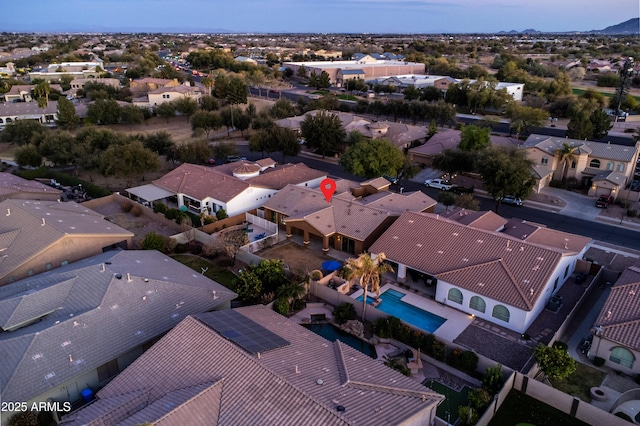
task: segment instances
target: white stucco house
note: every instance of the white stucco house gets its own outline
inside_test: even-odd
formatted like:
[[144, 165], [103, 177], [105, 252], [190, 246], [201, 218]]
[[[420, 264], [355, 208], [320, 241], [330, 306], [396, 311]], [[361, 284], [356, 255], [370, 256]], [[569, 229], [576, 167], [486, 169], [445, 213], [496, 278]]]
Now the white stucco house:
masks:
[[319, 187], [322, 180], [327, 177], [327, 173], [310, 168], [302, 163], [278, 165], [272, 159], [264, 159], [257, 162], [241, 161], [214, 167], [201, 166], [192, 164], [184, 164], [150, 184], [127, 189], [131, 197], [143, 203], [151, 203], [158, 201], [173, 203], [180, 207], [184, 206], [191, 212], [197, 214], [205, 213], [211, 215], [222, 209], [230, 216], [235, 216], [260, 207], [272, 196], [289, 184], [314, 188]]
[[588, 238], [549, 229], [513, 219], [507, 220], [491, 212], [479, 212], [458, 210], [447, 218], [431, 213], [406, 212], [369, 248], [372, 254], [384, 253], [389, 261], [395, 263], [398, 281], [404, 282], [409, 269], [432, 276], [436, 284], [436, 301], [519, 333], [525, 333], [553, 296], [571, 275], [578, 259], [582, 258], [590, 242]]

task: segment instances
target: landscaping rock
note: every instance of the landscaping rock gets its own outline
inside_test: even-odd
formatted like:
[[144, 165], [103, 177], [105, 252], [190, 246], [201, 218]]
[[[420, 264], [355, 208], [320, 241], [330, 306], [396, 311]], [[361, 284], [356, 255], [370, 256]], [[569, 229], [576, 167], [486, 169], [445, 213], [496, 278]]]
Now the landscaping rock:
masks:
[[349, 333], [358, 337], [361, 338], [364, 336], [364, 327], [362, 323], [360, 321], [356, 320], [350, 320], [341, 326], [341, 329], [348, 333]]

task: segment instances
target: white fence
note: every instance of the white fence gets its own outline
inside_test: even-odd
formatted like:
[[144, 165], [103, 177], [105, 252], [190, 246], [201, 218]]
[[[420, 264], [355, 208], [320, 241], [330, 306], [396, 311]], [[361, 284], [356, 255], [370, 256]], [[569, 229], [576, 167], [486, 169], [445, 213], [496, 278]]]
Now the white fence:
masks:
[[246, 221], [267, 231], [266, 235], [258, 241], [251, 242], [241, 247], [240, 250], [249, 253], [254, 253], [264, 248], [270, 247], [278, 242], [278, 228], [276, 224], [265, 219], [249, 213], [246, 213]]

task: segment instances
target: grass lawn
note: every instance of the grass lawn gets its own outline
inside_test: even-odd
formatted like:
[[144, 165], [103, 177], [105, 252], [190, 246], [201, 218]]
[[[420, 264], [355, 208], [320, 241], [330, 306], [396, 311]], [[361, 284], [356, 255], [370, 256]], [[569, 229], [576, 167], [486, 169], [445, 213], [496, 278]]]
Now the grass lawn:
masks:
[[235, 275], [227, 269], [214, 264], [200, 257], [196, 256], [179, 254], [171, 256], [173, 259], [198, 272], [198, 273], [202, 273], [202, 268], [208, 268], [204, 275], [209, 278], [234, 291], [235, 289], [233, 282]]
[[524, 394], [513, 389], [508, 395], [494, 417], [489, 423], [489, 426], [512, 426], [521, 423], [539, 426], [555, 426], [559, 425], [568, 426], [588, 426], [587, 424], [543, 403]]
[[582, 363], [578, 362], [576, 371], [570, 376], [562, 381], [554, 380], [549, 380], [555, 388], [573, 396], [577, 397], [586, 402], [591, 402], [590, 392], [590, 388], [596, 386], [600, 386], [606, 375], [606, 373]]
[[353, 101], [357, 101], [357, 99], [355, 96], [351, 95], [340, 94], [336, 96], [339, 98], [339, 99]]
[[[586, 92], [586, 89], [578, 88], [572, 88], [572, 92], [574, 95], [581, 96]], [[595, 90], [593, 90], [599, 93], [608, 98], [609, 98], [613, 97], [615, 93], [613, 92], [607, 92]], [[634, 96], [632, 95], [634, 99], [638, 102], [640, 102], [640, 96]], [[615, 90], [615, 87], [611, 89]]]

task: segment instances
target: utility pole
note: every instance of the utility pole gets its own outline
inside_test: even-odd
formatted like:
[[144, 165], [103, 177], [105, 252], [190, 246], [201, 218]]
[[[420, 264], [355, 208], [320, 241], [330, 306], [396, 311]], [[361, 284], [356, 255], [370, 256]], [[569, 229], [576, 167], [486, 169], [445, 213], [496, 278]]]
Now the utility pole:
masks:
[[622, 103], [624, 102], [629, 94], [633, 72], [634, 62], [634, 58], [629, 56], [626, 60], [620, 73], [620, 83], [616, 91], [617, 101], [618, 101], [614, 111], [615, 115], [615, 122], [617, 122], [620, 116], [621, 108]]

